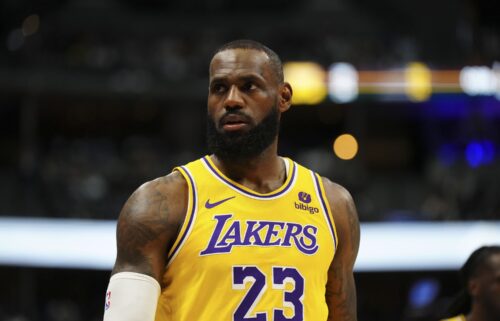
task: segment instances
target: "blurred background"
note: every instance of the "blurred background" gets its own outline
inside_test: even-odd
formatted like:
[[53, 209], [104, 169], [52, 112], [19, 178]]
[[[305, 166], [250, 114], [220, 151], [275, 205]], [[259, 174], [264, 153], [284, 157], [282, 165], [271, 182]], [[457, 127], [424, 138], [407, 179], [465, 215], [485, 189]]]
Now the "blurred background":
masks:
[[[264, 43], [277, 52], [285, 64], [285, 75], [295, 89], [294, 107], [282, 119], [280, 152], [347, 187], [354, 196], [362, 224], [441, 224], [443, 235], [454, 221], [498, 228], [500, 217], [500, 2], [492, 0], [456, 0], [403, 2], [394, 0], [286, 0], [241, 2], [225, 0], [174, 1], [170, 0], [1, 0], [0, 13], [0, 218], [31, 224], [38, 220], [107, 223], [115, 220], [128, 196], [143, 182], [169, 173], [172, 167], [205, 155], [205, 126], [208, 65], [213, 51], [227, 41], [247, 37]], [[0, 320], [12, 321], [45, 320], [63, 321], [100, 320], [111, 266], [36, 264], [12, 260], [0, 250]], [[433, 320], [460, 287], [455, 271], [471, 251], [463, 248], [463, 256], [452, 265], [405, 268], [360, 268], [356, 274], [360, 321]], [[16, 249], [17, 243], [1, 237], [4, 248]], [[40, 240], [28, 236], [22, 239], [34, 247]]]

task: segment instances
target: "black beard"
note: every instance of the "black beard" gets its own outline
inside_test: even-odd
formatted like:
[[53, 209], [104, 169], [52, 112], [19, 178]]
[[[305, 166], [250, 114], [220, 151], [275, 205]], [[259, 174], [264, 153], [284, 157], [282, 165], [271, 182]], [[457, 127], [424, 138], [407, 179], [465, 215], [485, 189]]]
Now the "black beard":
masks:
[[[258, 156], [267, 148], [271, 145], [278, 134], [279, 128], [279, 113], [276, 104], [262, 121], [246, 132], [231, 132], [227, 133], [218, 131], [214, 121], [210, 114], [207, 116], [207, 141], [209, 150], [221, 159], [238, 162]], [[236, 110], [234, 111], [229, 111], [228, 114], [243, 114]]]

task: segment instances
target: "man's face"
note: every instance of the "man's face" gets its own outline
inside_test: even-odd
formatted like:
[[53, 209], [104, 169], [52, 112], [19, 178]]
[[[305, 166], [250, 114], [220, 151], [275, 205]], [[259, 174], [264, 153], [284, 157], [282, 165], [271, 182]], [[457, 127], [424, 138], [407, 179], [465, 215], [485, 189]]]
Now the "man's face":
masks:
[[476, 282], [476, 287], [473, 291], [472, 295], [475, 301], [484, 306], [489, 313], [499, 319], [500, 319], [500, 254], [494, 254], [489, 257], [488, 262], [488, 266], [479, 271], [478, 275], [474, 278], [473, 282]]
[[210, 67], [210, 79], [207, 105], [208, 109], [208, 121], [207, 126], [209, 147], [216, 155], [226, 158], [240, 159], [257, 156], [274, 142], [277, 136], [280, 116], [279, 99], [279, 90], [280, 86], [269, 64], [269, 59], [265, 53], [257, 50], [247, 49], [229, 49], [216, 54], [212, 60]]

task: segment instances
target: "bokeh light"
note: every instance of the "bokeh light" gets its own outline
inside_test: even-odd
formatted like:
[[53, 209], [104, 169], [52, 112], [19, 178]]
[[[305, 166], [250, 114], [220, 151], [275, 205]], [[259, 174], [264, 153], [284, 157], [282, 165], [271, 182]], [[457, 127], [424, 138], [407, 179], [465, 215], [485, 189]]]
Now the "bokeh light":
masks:
[[470, 167], [475, 168], [481, 165], [487, 164], [491, 163], [494, 159], [495, 155], [495, 145], [491, 141], [487, 140], [480, 141], [471, 141], [466, 147], [465, 152], [465, 156], [468, 163]]
[[32, 35], [38, 31], [39, 27], [40, 19], [38, 15], [37, 14], [33, 14], [29, 16], [23, 21], [22, 28], [22, 32], [24, 36], [28, 36]]
[[440, 287], [440, 283], [435, 279], [429, 278], [425, 278], [416, 281], [412, 286], [410, 290], [409, 297], [409, 303], [415, 308], [423, 308], [433, 303], [439, 293]]
[[335, 102], [340, 103], [346, 103], [350, 102], [354, 100], [358, 97], [359, 88], [358, 81], [358, 73], [354, 66], [348, 63], [335, 63], [330, 67], [328, 75], [328, 85], [329, 95], [331, 99]]
[[327, 94], [327, 89], [325, 81], [326, 77], [326, 73], [320, 65], [312, 62], [288, 62], [283, 65], [285, 81], [289, 82], [293, 89], [293, 94], [292, 103], [297, 104], [314, 105], [323, 101]]
[[11, 31], [7, 37], [6, 44], [8, 50], [11, 51], [16, 51], [20, 49], [24, 44], [24, 37], [21, 29], [16, 29]]
[[465, 66], [460, 72], [460, 85], [463, 91], [467, 94], [472, 96], [479, 95], [491, 95], [495, 94], [498, 85], [498, 81], [493, 70], [486, 66]]
[[350, 160], [354, 158], [357, 154], [358, 150], [358, 143], [355, 137], [350, 134], [342, 134], [335, 139], [333, 146], [334, 151], [335, 155], [341, 159], [346, 160]]
[[406, 93], [411, 101], [420, 102], [428, 100], [428, 99], [432, 93], [432, 79], [431, 72], [425, 64], [417, 62], [409, 64], [405, 72], [406, 87]]

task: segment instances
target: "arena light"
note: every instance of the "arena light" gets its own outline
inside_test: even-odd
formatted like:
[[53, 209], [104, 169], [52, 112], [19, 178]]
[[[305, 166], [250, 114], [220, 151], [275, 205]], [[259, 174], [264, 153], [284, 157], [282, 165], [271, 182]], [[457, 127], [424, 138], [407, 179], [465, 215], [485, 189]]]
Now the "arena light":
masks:
[[495, 146], [493, 142], [489, 140], [484, 140], [480, 141], [472, 141], [468, 143], [465, 149], [465, 157], [470, 167], [475, 168], [479, 166], [491, 163], [494, 159], [495, 155]]
[[498, 100], [500, 100], [500, 62], [495, 61], [493, 64], [492, 71], [493, 74], [496, 80], [496, 84], [495, 95]]
[[492, 95], [497, 94], [498, 80], [493, 70], [486, 66], [465, 66], [460, 72], [460, 85], [463, 91], [467, 94], [472, 96], [481, 95]]
[[312, 62], [288, 62], [283, 65], [285, 81], [289, 82], [293, 89], [293, 93], [292, 104], [298, 104], [313, 105], [321, 103], [325, 98], [327, 94], [326, 81], [326, 73], [320, 65]]
[[[500, 244], [500, 221], [493, 222], [415, 223], [365, 223], [361, 225], [361, 239], [359, 255], [355, 267], [356, 271], [450, 270], [459, 268], [471, 252], [482, 245]], [[22, 266], [92, 269], [111, 270], [116, 254], [115, 231], [116, 221], [61, 219], [50, 219], [8, 218], [2, 217], [0, 221], [0, 264]]]
[[359, 90], [359, 86], [358, 84], [359, 80], [358, 73], [354, 66], [348, 63], [335, 63], [330, 66], [328, 74], [328, 90], [330, 98], [335, 102], [340, 103], [347, 103], [355, 100], [358, 96]]
[[112, 221], [65, 219], [36, 219], [0, 218], [0, 264], [25, 266], [48, 267], [80, 268], [97, 269], [111, 269], [116, 256], [115, 241], [115, 234], [116, 222]]
[[366, 223], [361, 226], [361, 243], [358, 257], [355, 267], [356, 271], [398, 271], [433, 270], [455, 270], [461, 267], [469, 255], [476, 249], [485, 245], [500, 244], [500, 221], [495, 222], [455, 222], [425, 223], [410, 222], [398, 223]]
[[409, 64], [405, 70], [406, 92], [411, 101], [420, 102], [428, 100], [432, 92], [432, 75], [430, 70], [425, 64], [417, 62]]

